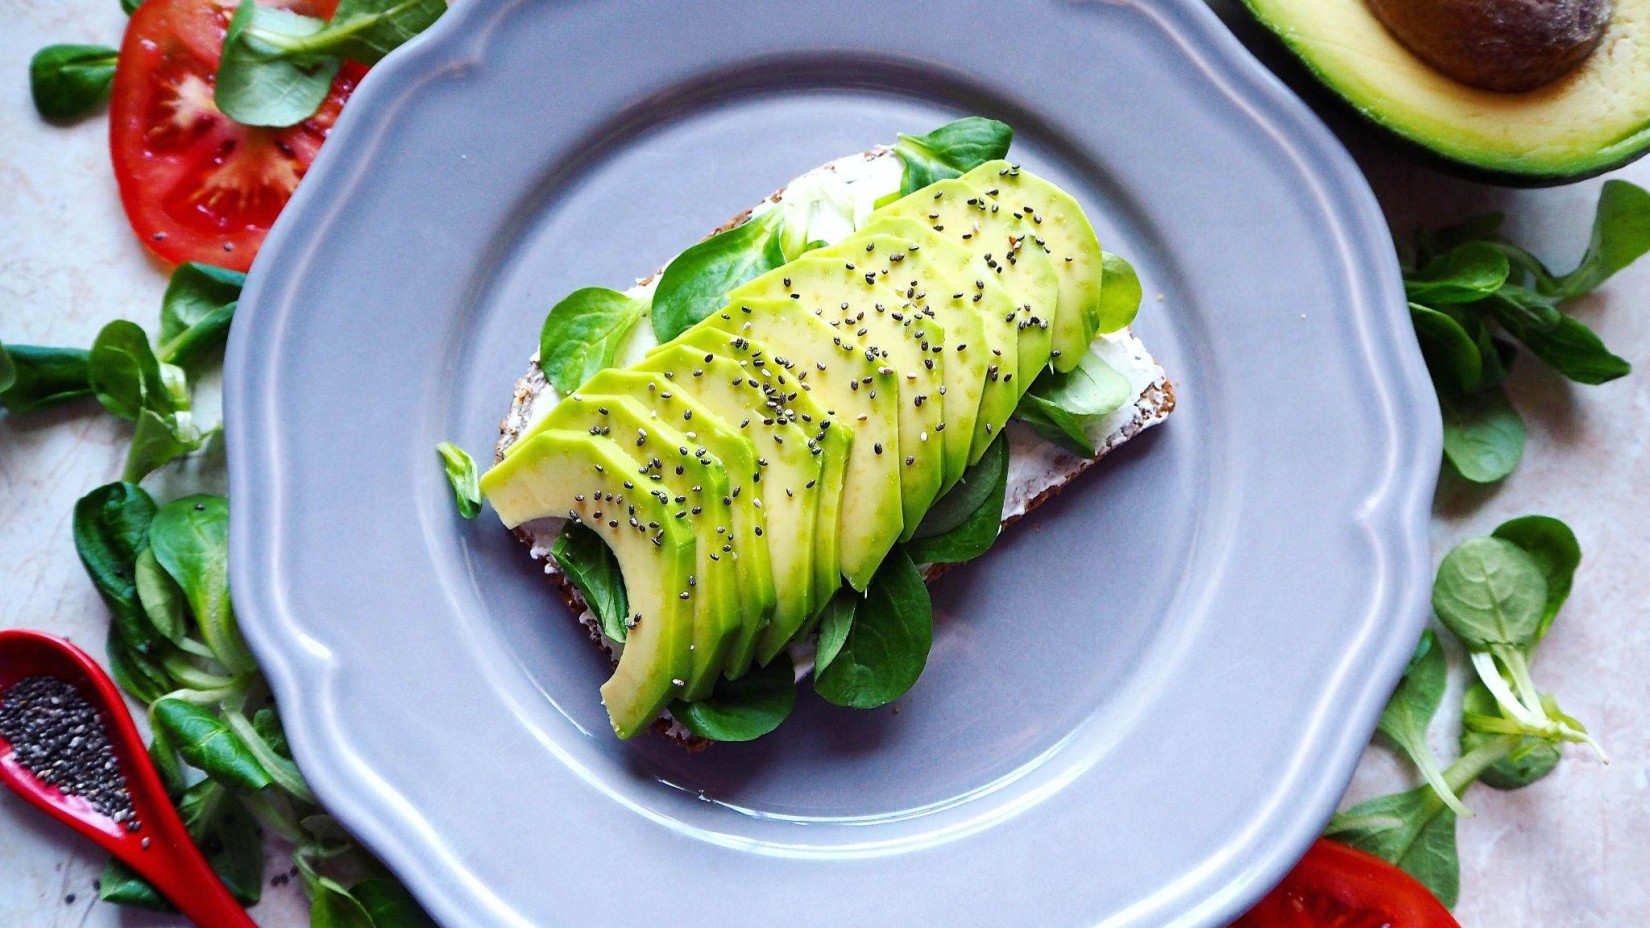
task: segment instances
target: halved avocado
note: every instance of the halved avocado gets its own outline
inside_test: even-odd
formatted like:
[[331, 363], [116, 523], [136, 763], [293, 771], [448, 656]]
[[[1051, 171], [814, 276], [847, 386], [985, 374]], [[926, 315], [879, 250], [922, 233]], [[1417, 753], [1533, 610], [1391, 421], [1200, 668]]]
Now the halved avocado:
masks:
[[[681, 696], [691, 671], [695, 608], [688, 582], [694, 571], [697, 543], [690, 527], [671, 518], [668, 507], [650, 494], [634, 489], [634, 461], [610, 439], [581, 432], [548, 430], [518, 442], [518, 450], [482, 475], [480, 488], [508, 528], [545, 517], [575, 518], [592, 528], [614, 552], [626, 586], [632, 614], [626, 644], [615, 673], [600, 689], [616, 735], [628, 739], [647, 729], [670, 701]], [[605, 517], [620, 507], [633, 512], [639, 524]]]
[[[1380, 18], [1367, 0], [1243, 0], [1256, 19], [1279, 38], [1313, 76], [1365, 118], [1476, 178], [1521, 185], [1560, 184], [1601, 173], [1637, 159], [1650, 147], [1650, 0], [1615, 0], [1611, 17], [1598, 43], [1573, 70], [1542, 86], [1514, 93], [1482, 89], [1452, 77], [1414, 53]], [[1482, 1], [1486, 6], [1506, 6], [1510, 15], [1548, 15], [1539, 4]]]

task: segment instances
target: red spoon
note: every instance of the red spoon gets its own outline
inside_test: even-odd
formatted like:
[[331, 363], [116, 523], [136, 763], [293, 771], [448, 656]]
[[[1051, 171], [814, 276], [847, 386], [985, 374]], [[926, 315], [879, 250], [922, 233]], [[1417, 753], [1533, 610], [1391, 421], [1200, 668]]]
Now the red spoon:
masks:
[[26, 630], [0, 630], [0, 704], [13, 685], [30, 677], [56, 677], [71, 684], [99, 711], [140, 827], [132, 831], [79, 795], [66, 795], [55, 786], [48, 785], [24, 767], [13, 745], [0, 736], [0, 780], [35, 806], [97, 843], [146, 879], [200, 928], [256, 928], [195, 846], [172, 805], [116, 685], [87, 653], [59, 637]]

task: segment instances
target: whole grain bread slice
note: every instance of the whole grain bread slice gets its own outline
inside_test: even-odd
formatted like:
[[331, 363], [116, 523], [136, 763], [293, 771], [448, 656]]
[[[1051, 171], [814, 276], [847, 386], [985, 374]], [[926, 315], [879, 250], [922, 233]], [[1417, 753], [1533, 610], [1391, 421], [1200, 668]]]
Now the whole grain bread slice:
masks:
[[[1122, 368], [1136, 391], [1135, 398], [1101, 420], [1091, 433], [1097, 454], [1085, 458], [1041, 437], [1021, 422], [1009, 423], [1010, 461], [1002, 524], [1005, 529], [1051, 498], [1115, 448], [1163, 420], [1174, 410], [1176, 399], [1171, 381], [1130, 329], [1099, 337], [1095, 347], [1113, 366]], [[528, 547], [530, 556], [543, 564], [544, 574], [559, 597], [610, 659], [617, 660], [617, 645], [602, 634], [600, 623], [576, 588], [562, 573], [549, 552], [561, 529], [561, 520], [546, 519], [523, 524], [512, 531]], [[555, 397], [534, 355], [526, 374], [516, 382], [509, 412], [501, 422], [494, 460], [502, 460], [506, 451], [544, 411], [545, 400]], [[709, 745], [666, 715], [654, 726], [659, 733], [691, 750], [699, 750]], [[710, 233], [714, 235], [748, 221], [756, 210], [782, 202], [790, 184], [767, 197], [763, 204], [739, 213]], [[819, 167], [808, 173], [836, 171], [849, 160], [894, 157], [889, 148], [878, 147]], [[955, 565], [947, 564], [922, 564], [923, 575], [930, 583]], [[810, 656], [804, 653], [798, 663], [799, 677], [812, 668]], [[642, 290], [658, 276], [659, 271], [638, 281], [635, 290]]]

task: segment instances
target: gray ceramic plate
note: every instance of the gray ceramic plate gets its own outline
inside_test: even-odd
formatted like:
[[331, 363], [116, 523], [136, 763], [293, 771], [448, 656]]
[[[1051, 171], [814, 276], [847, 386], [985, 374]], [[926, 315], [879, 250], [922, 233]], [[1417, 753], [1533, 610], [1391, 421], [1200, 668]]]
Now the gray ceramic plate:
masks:
[[[295, 750], [317, 791], [448, 926], [652, 925], [1217, 925], [1281, 875], [1330, 813], [1424, 618], [1426, 512], [1440, 453], [1433, 400], [1411, 333], [1387, 231], [1361, 176], [1327, 132], [1191, 0], [1120, 3], [840, 0], [831, 3], [465, 0], [432, 32], [373, 71], [264, 250], [245, 292], [228, 359], [234, 590], [241, 620], [275, 687]], [[494, 518], [458, 520], [432, 447], [451, 438], [484, 457], [550, 303], [578, 285], [625, 285], [807, 167], [970, 113], [994, 115], [1017, 127], [1014, 157], [1078, 193], [1110, 247], [1137, 261], [1150, 294], [1137, 330], [1176, 379], [1182, 406], [1167, 425], [1132, 443], [934, 590], [939, 621], [930, 667], [896, 712], [838, 710], [807, 694], [779, 734], [689, 755], [654, 737], [623, 744], [610, 737], [596, 691], [607, 667]]]

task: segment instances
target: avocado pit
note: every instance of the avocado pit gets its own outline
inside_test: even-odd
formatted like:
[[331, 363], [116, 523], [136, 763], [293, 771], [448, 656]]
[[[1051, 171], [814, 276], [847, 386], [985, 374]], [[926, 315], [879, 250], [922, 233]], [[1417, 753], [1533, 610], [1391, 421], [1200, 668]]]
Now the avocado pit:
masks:
[[1404, 46], [1438, 71], [1462, 83], [1485, 90], [1513, 93], [1532, 90], [1547, 85], [1573, 71], [1596, 49], [1610, 21], [1610, 0], [1365, 0], [1373, 13]]

